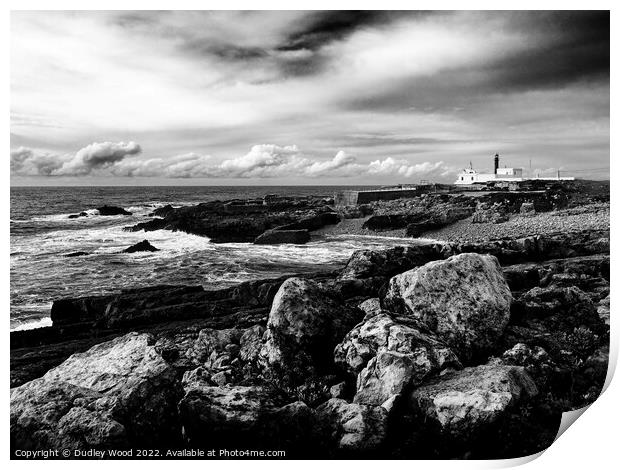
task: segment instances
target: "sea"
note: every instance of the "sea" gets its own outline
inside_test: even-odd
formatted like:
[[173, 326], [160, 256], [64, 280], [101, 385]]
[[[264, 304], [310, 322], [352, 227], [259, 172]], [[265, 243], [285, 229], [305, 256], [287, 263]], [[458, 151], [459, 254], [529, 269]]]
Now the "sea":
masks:
[[[28, 329], [51, 325], [50, 308], [55, 299], [112, 293], [124, 289], [159, 285], [201, 285], [206, 289], [222, 288], [250, 280], [341, 268], [356, 249], [379, 248], [401, 244], [403, 240], [380, 236], [330, 235], [315, 237], [306, 245], [254, 245], [250, 243], [213, 243], [206, 237], [164, 230], [149, 232], [125, 232], [122, 228], [150, 219], [149, 215], [155, 208], [170, 204], [176, 207], [210, 201], [261, 197], [267, 194], [298, 196], [312, 195], [330, 197], [341, 189], [364, 189], [359, 187], [313, 186], [184, 187], [11, 187], [10, 195], [10, 330]], [[160, 251], [128, 254], [121, 250], [147, 238]], [[132, 216], [100, 216], [95, 208], [106, 204], [122, 207], [131, 212]], [[86, 211], [88, 216], [70, 220], [68, 215]], [[66, 257], [70, 252], [87, 251], [87, 256]]]

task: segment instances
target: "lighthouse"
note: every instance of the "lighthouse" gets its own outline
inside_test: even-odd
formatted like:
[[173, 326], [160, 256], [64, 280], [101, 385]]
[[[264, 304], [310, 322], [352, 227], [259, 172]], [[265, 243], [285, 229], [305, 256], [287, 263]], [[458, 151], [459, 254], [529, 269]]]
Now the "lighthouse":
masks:
[[497, 174], [497, 172], [499, 165], [499, 155], [497, 152], [494, 157], [494, 174]]

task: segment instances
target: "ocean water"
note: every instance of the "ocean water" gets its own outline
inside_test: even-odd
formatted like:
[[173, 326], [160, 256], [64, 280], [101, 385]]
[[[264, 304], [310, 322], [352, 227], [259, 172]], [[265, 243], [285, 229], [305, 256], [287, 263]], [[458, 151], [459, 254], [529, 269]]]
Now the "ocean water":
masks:
[[[328, 236], [316, 237], [306, 245], [259, 246], [248, 243], [213, 244], [205, 237], [163, 230], [148, 232], [124, 232], [122, 228], [149, 219], [148, 215], [154, 208], [169, 204], [176, 206], [196, 204], [201, 202], [239, 198], [261, 197], [266, 194], [331, 196], [342, 187], [315, 186], [280, 187], [11, 187], [10, 224], [10, 330], [32, 328], [51, 324], [49, 313], [53, 301], [60, 298], [111, 293], [126, 288], [150, 286], [160, 284], [201, 285], [208, 289], [226, 287], [243, 281], [324, 270], [341, 267], [355, 249], [401, 245], [403, 240], [378, 237]], [[146, 238], [161, 251], [150, 253], [121, 254], [123, 249]], [[132, 212], [132, 216], [99, 216], [95, 208], [105, 204], [123, 207]], [[85, 210], [90, 216], [70, 220], [67, 215]], [[66, 254], [78, 251], [92, 253], [86, 256], [67, 258]]]

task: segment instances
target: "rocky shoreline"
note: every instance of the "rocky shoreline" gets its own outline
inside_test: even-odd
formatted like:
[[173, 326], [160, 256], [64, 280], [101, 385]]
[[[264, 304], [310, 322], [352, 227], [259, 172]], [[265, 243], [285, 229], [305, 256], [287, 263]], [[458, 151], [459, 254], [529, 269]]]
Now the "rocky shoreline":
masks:
[[[354, 252], [343, 270], [250, 282], [210, 292], [195, 286], [157, 286], [109, 295], [57, 300], [52, 307], [52, 327], [11, 333], [11, 449], [213, 448], [217, 447], [286, 450], [286, 458], [506, 458], [530, 455], [549, 446], [558, 430], [561, 413], [594, 402], [602, 388], [607, 370], [609, 346], [609, 226], [599, 217], [596, 225], [512, 235], [506, 229], [501, 239], [454, 237], [442, 242]], [[496, 195], [471, 201], [458, 196], [430, 195], [422, 203], [434, 207], [442, 197], [444, 206], [422, 219], [421, 201], [400, 201], [371, 208], [374, 216], [409, 214], [405, 228], [450, 230], [477, 214], [485, 220], [507, 212], [509, 222], [483, 222], [478, 226], [510, 224], [517, 217], [541, 217], [520, 212], [532, 198], [506, 203]], [[231, 237], [252, 241], [267, 231], [314, 231], [341, 218], [369, 217], [368, 209], [331, 211], [330, 201], [304, 202], [299, 212], [267, 210], [243, 237], [233, 229]], [[171, 208], [155, 224], [173, 230], [193, 230], [217, 238], [225, 225], [239, 227], [241, 218], [216, 215], [194, 207], [189, 212]], [[554, 198], [555, 190], [539, 198], [556, 201], [542, 217], [574, 217], [591, 214], [576, 197]], [[376, 223], [403, 224], [403, 217], [386, 218]], [[599, 204], [603, 215], [605, 201], [589, 200], [586, 204]], [[213, 229], [213, 220], [227, 221]]]

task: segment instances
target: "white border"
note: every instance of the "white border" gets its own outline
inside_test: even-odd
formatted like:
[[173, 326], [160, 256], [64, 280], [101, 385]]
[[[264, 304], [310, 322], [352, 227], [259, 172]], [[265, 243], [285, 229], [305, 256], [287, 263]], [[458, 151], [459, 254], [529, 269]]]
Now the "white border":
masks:
[[[259, 2], [232, 0], [221, 2], [186, 0], [141, 2], [132, 0], [84, 1], [70, 0], [59, 1], [24, 0], [5, 2], [6, 8], [1, 11], [0, 30], [4, 32], [2, 90], [7, 108], [9, 101], [9, 10], [116, 9], [305, 9], [313, 10], [328, 9], [436, 9], [457, 10], [462, 9], [499, 10], [523, 9], [538, 10], [597, 9], [612, 10], [613, 2], [593, 0], [587, 2], [526, 0], [497, 2], [485, 1], [425, 1], [409, 2], [389, 0], [378, 2], [363, 0], [352, 2], [318, 0], [289, 2], [271, 0]], [[565, 469], [588, 469], [617, 468], [620, 463], [617, 426], [620, 415], [620, 386], [617, 379], [612, 381], [601, 397], [551, 447], [536, 458], [529, 458], [499, 461], [391, 461], [387, 464], [395, 468], [409, 468], [413, 465], [431, 469], [462, 468], [469, 469], [510, 467], [527, 463], [529, 468], [547, 470], [554, 467]], [[6, 227], [2, 234], [5, 257], [8, 261], [9, 235], [9, 128], [9, 112], [5, 107], [4, 120], [3, 147], [7, 152], [3, 162], [3, 195], [0, 216]], [[184, 461], [177, 464], [184, 467], [199, 468], [223, 467], [241, 468], [247, 466], [254, 468], [290, 468], [292, 461]], [[340, 467], [352, 464], [356, 467], [373, 467], [386, 464], [375, 461], [342, 462], [338, 461], [319, 462], [313, 461], [295, 462], [295, 467], [308, 468], [318, 465]], [[611, 17], [612, 51], [611, 76], [616, 78], [617, 33], [619, 25], [616, 12], [612, 11]], [[2, 428], [3, 458], [9, 460], [9, 398], [5, 402], [5, 419]], [[83, 461], [45, 461], [45, 467], [58, 468], [91, 466], [91, 462]], [[615, 367], [618, 355], [618, 330], [616, 322], [612, 320], [612, 346], [609, 363]], [[1, 292], [5, 307], [9, 305], [9, 274], [7, 266], [2, 273]], [[165, 469], [171, 465], [169, 461], [150, 461], [137, 464]], [[29, 468], [42, 462], [10, 461], [13, 468]], [[92, 465], [117, 466], [133, 465], [127, 462], [92, 462]], [[612, 159], [610, 172], [612, 181], [619, 180], [618, 167]], [[612, 86], [610, 106], [614, 111], [617, 100]], [[612, 221], [620, 216], [616, 205], [612, 203]], [[3, 374], [8, 383], [8, 361], [4, 359]], [[9, 340], [5, 335], [5, 358], [8, 358]], [[612, 264], [612, 278], [616, 279], [617, 267]], [[616, 199], [616, 187], [612, 185], [612, 200]], [[612, 243], [612, 259], [616, 258], [615, 247]], [[612, 133], [611, 146], [612, 156], [615, 144]], [[4, 391], [8, 395], [9, 386], [7, 382]], [[613, 111], [610, 128], [613, 128]], [[612, 241], [615, 239], [612, 225]]]

